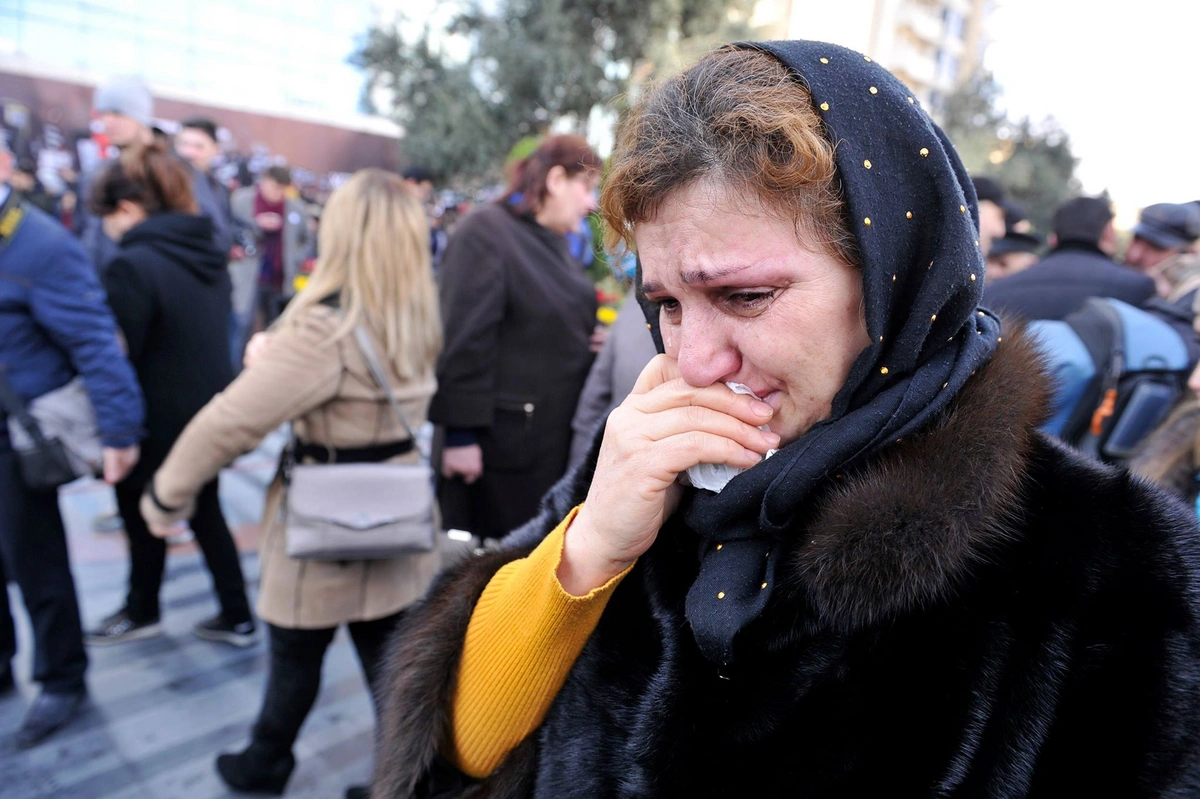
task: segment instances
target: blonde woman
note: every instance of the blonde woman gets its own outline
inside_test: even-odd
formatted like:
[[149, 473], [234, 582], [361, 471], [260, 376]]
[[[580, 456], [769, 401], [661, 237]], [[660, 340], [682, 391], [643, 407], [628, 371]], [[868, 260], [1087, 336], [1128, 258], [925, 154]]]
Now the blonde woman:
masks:
[[[370, 373], [352, 331], [363, 325], [385, 358], [393, 389], [412, 427], [423, 424], [435, 384], [432, 370], [441, 345], [441, 328], [428, 251], [428, 231], [423, 210], [398, 177], [372, 168], [358, 173], [331, 196], [323, 216], [318, 264], [308, 285], [293, 301], [242, 375], [203, 409], [184, 431], [143, 498], [142, 511], [152, 529], [161, 534], [189, 515], [198, 491], [223, 467], [285, 421], [292, 421], [300, 459], [323, 463], [333, 454], [338, 462], [415, 461], [419, 456]], [[301, 561], [287, 557], [280, 515], [282, 487], [278, 478], [268, 493], [260, 547], [261, 577], [257, 611], [270, 630], [270, 671], [263, 705], [246, 751], [217, 758], [218, 772], [236, 790], [281, 794], [294, 767], [293, 743], [318, 694], [323, 656], [339, 625], [347, 623], [368, 683], [373, 687], [379, 674], [383, 646], [405, 607], [423, 594], [436, 569], [436, 553], [394, 559], [351, 562]]]

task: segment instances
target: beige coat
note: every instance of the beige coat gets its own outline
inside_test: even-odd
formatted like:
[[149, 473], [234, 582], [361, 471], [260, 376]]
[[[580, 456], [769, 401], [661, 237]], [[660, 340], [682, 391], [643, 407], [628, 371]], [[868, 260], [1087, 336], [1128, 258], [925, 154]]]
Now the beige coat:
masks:
[[[279, 330], [258, 360], [221, 394], [214, 398], [188, 425], [153, 481], [158, 499], [168, 507], [189, 508], [201, 487], [236, 457], [254, 448], [270, 431], [290, 420], [300, 441], [343, 449], [395, 442], [408, 438], [379, 387], [375, 384], [352, 334], [331, 341], [340, 320], [332, 309], [319, 305], [308, 312], [298, 325]], [[261, 575], [257, 610], [261, 619], [281, 627], [308, 629], [331, 627], [346, 622], [378, 619], [396, 612], [422, 596], [438, 569], [437, 553], [388, 560], [329, 562], [288, 558], [280, 516], [282, 486], [278, 478], [268, 491], [260, 548]], [[424, 379], [402, 383], [396, 376], [391, 384], [413, 429], [424, 423], [435, 384], [432, 374]], [[187, 514], [163, 515], [145, 501], [142, 509], [151, 523], [168, 523]], [[414, 452], [396, 461], [415, 461], [419, 456]]]

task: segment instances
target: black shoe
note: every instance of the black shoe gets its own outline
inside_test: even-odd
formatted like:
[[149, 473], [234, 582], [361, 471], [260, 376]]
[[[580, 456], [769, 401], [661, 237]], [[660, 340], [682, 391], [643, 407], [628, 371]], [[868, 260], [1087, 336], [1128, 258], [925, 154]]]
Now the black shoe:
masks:
[[350, 786], [345, 793], [345, 799], [370, 799], [370, 795], [369, 788], [365, 786]]
[[194, 634], [198, 637], [205, 640], [220, 642], [243, 648], [252, 646], [257, 642], [258, 638], [254, 621], [250, 620], [234, 624], [226, 621], [223, 615], [218, 615], [197, 624], [193, 629]]
[[14, 736], [14, 742], [18, 748], [25, 749], [35, 746], [77, 718], [83, 708], [87, 696], [86, 689], [70, 693], [42, 693], [36, 698], [28, 711], [22, 724]]
[[272, 795], [282, 795], [295, 765], [295, 758], [290, 752], [279, 755], [268, 754], [253, 743], [247, 750], [238, 754], [221, 754], [216, 761], [216, 768], [220, 776], [228, 786], [237, 791], [254, 792]]
[[163, 628], [159, 619], [140, 622], [131, 617], [126, 607], [101, 622], [99, 626], [85, 635], [85, 643], [92, 645], [106, 645], [149, 638], [163, 633]]

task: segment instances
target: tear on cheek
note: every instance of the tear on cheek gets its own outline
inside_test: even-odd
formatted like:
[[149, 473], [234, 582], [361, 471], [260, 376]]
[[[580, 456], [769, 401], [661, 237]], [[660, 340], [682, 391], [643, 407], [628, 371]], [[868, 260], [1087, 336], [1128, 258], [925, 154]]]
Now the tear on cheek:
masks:
[[660, 327], [660, 331], [662, 336], [665, 354], [677, 359], [677, 334], [674, 329], [669, 327]]

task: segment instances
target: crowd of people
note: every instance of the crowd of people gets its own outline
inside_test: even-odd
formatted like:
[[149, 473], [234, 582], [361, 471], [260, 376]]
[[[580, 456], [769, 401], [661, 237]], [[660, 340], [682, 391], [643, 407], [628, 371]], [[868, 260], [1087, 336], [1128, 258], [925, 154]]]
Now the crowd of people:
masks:
[[[79, 181], [79, 202], [66, 219], [38, 209], [0, 144], [0, 569], [19, 588], [34, 628], [33, 679], [42, 686], [14, 740], [31, 748], [75, 721], [86, 703], [87, 649], [162, 635], [160, 596], [169, 539], [193, 535], [211, 575], [218, 611], [193, 631], [210, 642], [249, 648], [267, 632], [268, 680], [246, 747], [215, 758], [218, 774], [235, 791], [283, 794], [296, 764], [293, 746], [319, 693], [322, 663], [337, 628], [347, 625], [380, 721], [373, 786], [349, 786], [347, 797], [523, 796], [1058, 795], [1176, 796], [1200, 783], [1200, 547], [1194, 503], [1200, 487], [1200, 400], [1182, 387], [1200, 391], [1200, 201], [1147, 206], [1123, 251], [1106, 198], [1076, 197], [1058, 208], [1045, 245], [995, 179], [968, 175], [950, 143], [905, 87], [868, 57], [817, 41], [722, 47], [638, 99], [607, 165], [581, 136], [551, 135], [511, 168], [506, 189], [448, 230], [431, 225], [434, 175], [366, 169], [341, 182], [318, 211], [296, 197], [288, 168], [274, 163], [234, 192], [213, 171], [222, 154], [214, 120], [187, 119], [171, 141], [153, 130], [150, 92], [127, 78], [99, 87], [94, 107], [117, 153]], [[1067, 409], [1053, 324], [1075, 325], [1099, 298], [1173, 330], [1182, 356], [1153, 377], [1180, 390], [1139, 417], [1150, 382], [1120, 384], [1140, 345], [1126, 341], [1110, 377]], [[84, 633], [56, 487], [90, 471], [113, 486], [129, 550], [129, 591], [122, 606]], [[264, 502], [255, 609], [217, 493], [219, 471], [286, 424], [290, 438]], [[333, 472], [336, 467], [431, 469], [438, 506], [379, 503]], [[599, 324], [588, 217], [600, 213], [615, 275], [629, 290], [614, 325]], [[1093, 438], [1141, 423], [1131, 456], [1043, 432], [1053, 411], [1086, 419]], [[0, 692], [11, 690], [16, 641], [5, 591], [0, 593]], [[367, 551], [344, 533], [395, 530], [404, 543]], [[472, 554], [452, 557], [446, 538], [416, 533], [445, 528], [474, 535]], [[324, 495], [299, 496], [297, 471], [325, 466]], [[300, 535], [338, 540], [337, 555], [314, 555]], [[83, 421], [52, 429], [50, 408]]]

